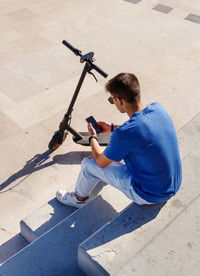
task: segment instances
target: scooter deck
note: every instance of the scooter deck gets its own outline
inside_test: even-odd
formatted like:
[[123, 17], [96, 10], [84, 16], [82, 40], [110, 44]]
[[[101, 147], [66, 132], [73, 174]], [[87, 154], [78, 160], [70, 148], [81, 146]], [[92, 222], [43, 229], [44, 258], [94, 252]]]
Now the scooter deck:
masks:
[[[89, 141], [89, 137], [87, 132], [81, 132], [79, 133], [82, 137], [82, 139], [78, 139], [75, 137], [73, 137], [73, 141], [78, 144], [86, 146], [90, 146]], [[111, 132], [108, 132], [104, 133], [97, 135], [99, 144], [102, 146], [107, 146], [110, 140], [110, 137], [112, 133]]]

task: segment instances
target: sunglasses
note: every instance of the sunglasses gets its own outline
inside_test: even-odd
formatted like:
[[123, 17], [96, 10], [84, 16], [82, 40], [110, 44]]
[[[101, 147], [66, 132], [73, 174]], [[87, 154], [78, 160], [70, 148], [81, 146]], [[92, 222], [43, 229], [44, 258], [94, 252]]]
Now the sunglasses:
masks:
[[108, 99], [108, 100], [110, 104], [114, 104], [114, 99], [117, 97], [111, 97], [111, 95]]
[[108, 100], [110, 104], [114, 104], [114, 99], [119, 98], [123, 98], [121, 97], [115, 97], [117, 96], [111, 97], [111, 95], [108, 99]]

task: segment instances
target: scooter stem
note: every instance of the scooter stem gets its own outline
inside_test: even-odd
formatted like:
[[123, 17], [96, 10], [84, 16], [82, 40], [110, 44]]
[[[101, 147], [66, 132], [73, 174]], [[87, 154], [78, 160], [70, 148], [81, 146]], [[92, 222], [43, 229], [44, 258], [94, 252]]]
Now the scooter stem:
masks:
[[83, 70], [80, 77], [77, 85], [73, 96], [69, 106], [68, 109], [68, 110], [65, 116], [68, 117], [70, 116], [73, 110], [73, 106], [74, 106], [76, 100], [79, 93], [80, 89], [82, 85], [86, 75], [88, 71], [88, 66], [89, 66], [86, 62], [83, 69]]

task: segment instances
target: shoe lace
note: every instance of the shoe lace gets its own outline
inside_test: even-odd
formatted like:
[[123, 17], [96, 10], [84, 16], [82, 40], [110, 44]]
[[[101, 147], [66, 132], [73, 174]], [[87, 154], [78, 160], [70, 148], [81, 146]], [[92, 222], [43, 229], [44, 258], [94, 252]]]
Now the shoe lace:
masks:
[[65, 196], [64, 194], [64, 199], [66, 199], [66, 197], [71, 196], [69, 197], [75, 198], [75, 193], [73, 192], [66, 192]]

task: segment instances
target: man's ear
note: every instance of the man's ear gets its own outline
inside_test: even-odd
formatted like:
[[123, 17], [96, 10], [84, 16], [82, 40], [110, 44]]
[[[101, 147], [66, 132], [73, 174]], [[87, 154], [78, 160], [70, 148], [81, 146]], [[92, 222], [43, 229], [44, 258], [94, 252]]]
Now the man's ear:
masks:
[[121, 98], [117, 98], [118, 103], [122, 106], [123, 105], [123, 101], [125, 101]]

